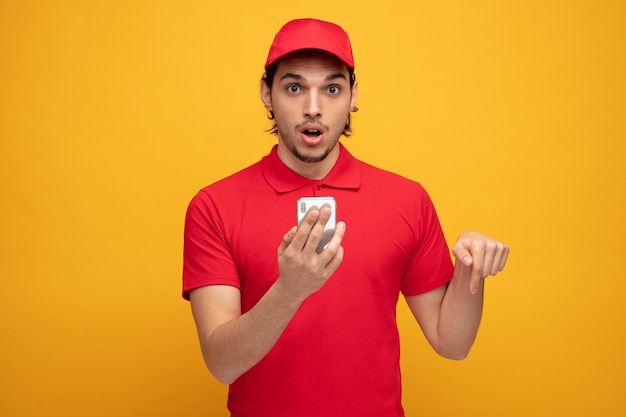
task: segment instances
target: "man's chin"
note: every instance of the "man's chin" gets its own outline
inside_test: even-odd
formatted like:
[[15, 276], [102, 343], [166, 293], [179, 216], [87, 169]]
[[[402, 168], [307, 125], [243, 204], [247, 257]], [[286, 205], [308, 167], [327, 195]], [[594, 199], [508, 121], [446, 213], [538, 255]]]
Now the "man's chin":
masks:
[[326, 159], [326, 158], [330, 153], [330, 148], [323, 151], [315, 153], [313, 152], [302, 152], [296, 148], [292, 152], [296, 158], [303, 162], [308, 163], [315, 163], [320, 162]]
[[296, 155], [297, 158], [303, 162], [307, 163], [311, 163], [311, 164], [320, 162], [324, 160], [328, 155], [328, 153], [325, 153], [321, 155]]
[[320, 162], [326, 159], [337, 145], [338, 144], [338, 140], [331, 145], [324, 149], [303, 149], [297, 146], [291, 149], [292, 154], [298, 159], [303, 162], [308, 163], [315, 163]]

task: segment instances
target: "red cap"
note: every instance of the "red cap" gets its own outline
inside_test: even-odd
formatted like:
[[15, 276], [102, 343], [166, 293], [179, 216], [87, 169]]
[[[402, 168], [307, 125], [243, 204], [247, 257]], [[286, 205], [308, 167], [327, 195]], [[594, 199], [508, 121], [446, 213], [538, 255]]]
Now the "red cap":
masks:
[[281, 58], [288, 54], [299, 50], [308, 49], [315, 49], [328, 52], [336, 56], [352, 69], [354, 69], [354, 61], [350, 41], [347, 33], [339, 26], [333, 23], [323, 21], [314, 19], [297, 19], [289, 22], [284, 25], [276, 35], [269, 52], [265, 67], [266, 68], [274, 63]]

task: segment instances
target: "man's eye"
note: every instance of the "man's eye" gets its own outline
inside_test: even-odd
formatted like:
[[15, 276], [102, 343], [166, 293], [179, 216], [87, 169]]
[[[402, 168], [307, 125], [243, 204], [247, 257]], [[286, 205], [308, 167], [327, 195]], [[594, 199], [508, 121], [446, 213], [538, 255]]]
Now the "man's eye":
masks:
[[295, 93], [299, 92], [300, 90], [299, 86], [295, 85], [289, 85], [287, 88], [288, 92]]
[[332, 86], [328, 87], [328, 92], [333, 95], [339, 94], [340, 90], [341, 89], [337, 86]]

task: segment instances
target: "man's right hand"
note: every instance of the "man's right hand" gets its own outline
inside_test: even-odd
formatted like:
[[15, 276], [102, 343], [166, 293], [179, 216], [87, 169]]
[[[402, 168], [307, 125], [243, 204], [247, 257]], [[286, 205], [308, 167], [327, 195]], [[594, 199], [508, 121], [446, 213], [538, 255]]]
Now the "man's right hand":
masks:
[[278, 257], [279, 277], [275, 285], [280, 288], [284, 295], [294, 298], [294, 301], [299, 303], [321, 288], [340, 265], [343, 259], [343, 249], [341, 242], [345, 233], [346, 227], [345, 222], [338, 222], [334, 235], [326, 248], [318, 254], [316, 249], [331, 214], [331, 209], [325, 205], [319, 210], [311, 210], [305, 217], [299, 227], [295, 226], [286, 233], [278, 249]]

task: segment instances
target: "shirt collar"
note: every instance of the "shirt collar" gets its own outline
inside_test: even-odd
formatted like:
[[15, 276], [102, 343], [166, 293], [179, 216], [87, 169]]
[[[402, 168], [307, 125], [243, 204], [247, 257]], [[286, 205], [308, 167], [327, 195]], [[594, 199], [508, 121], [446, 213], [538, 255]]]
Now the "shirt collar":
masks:
[[298, 174], [286, 166], [279, 158], [277, 152], [277, 145], [274, 146], [270, 153], [261, 160], [261, 166], [263, 174], [266, 180], [275, 191], [279, 193], [283, 193], [290, 192], [312, 183], [334, 188], [351, 189], [358, 189], [361, 181], [361, 174], [358, 162], [340, 142], [340, 154], [338, 160], [325, 178], [321, 180], [311, 180]]

